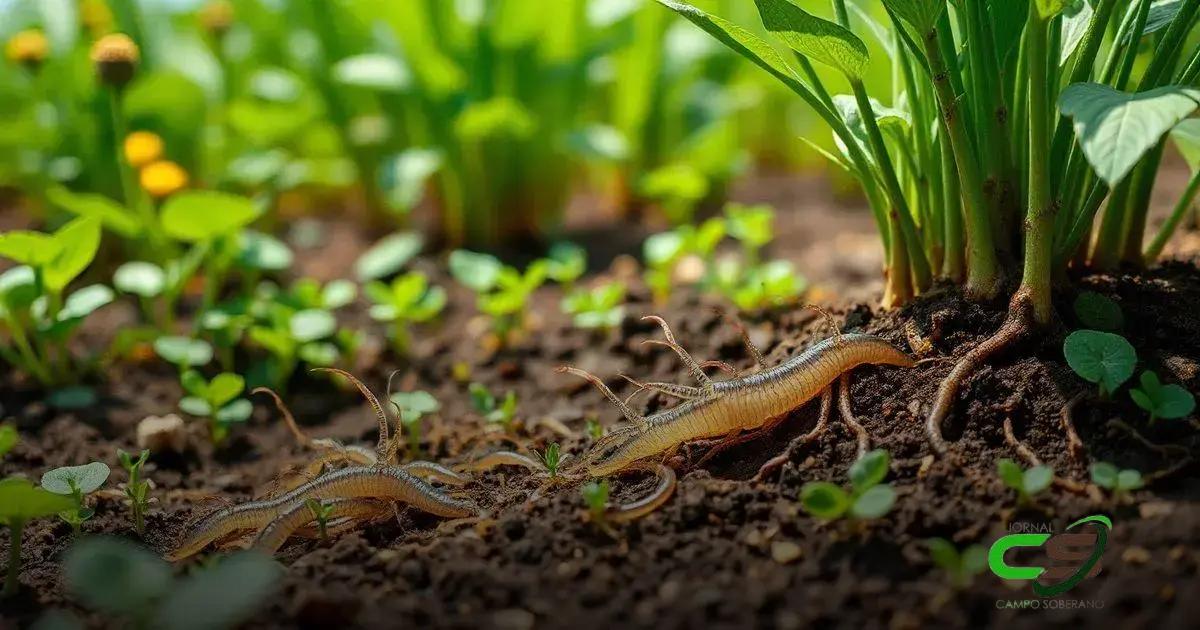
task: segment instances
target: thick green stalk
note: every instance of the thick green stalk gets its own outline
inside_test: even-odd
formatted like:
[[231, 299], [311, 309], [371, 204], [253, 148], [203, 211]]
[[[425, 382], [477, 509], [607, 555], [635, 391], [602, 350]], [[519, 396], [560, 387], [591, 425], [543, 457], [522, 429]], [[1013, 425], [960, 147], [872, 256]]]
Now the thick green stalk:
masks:
[[967, 232], [967, 290], [971, 295], [981, 298], [993, 298], [999, 290], [999, 270], [991, 223], [983, 193], [983, 183], [974, 149], [969, 138], [963, 117], [959, 115], [958, 99], [950, 82], [946, 59], [942, 54], [937, 30], [932, 30], [925, 35], [925, 47], [939, 104], [943, 129], [948, 135], [960, 178]]
[[1126, 176], [1113, 190], [1110, 196], [1090, 258], [1090, 264], [1094, 267], [1101, 270], [1111, 270], [1116, 268], [1121, 248], [1122, 229], [1132, 185], [1131, 176]]
[[1047, 21], [1040, 14], [1036, 2], [1031, 2], [1026, 34], [1028, 47], [1029, 97], [1029, 191], [1027, 212], [1024, 275], [1019, 293], [1027, 296], [1032, 307], [1035, 323], [1047, 325], [1053, 316], [1051, 293], [1054, 223], [1056, 208], [1052, 201], [1050, 188], [1049, 133], [1051, 106], [1047, 73], [1048, 48], [1047, 43]]
[[1177, 228], [1200, 191], [1200, 171], [1196, 171], [1192, 176], [1183, 194], [1178, 201], [1167, 221], [1163, 224], [1143, 254], [1144, 264], [1150, 264], [1160, 256], [1165, 246]]
[[1195, 15], [1200, 8], [1200, 0], [1184, 0], [1184, 2], [1157, 46], [1150, 65], [1146, 70], [1139, 84], [1138, 91], [1148, 90], [1162, 85], [1172, 77], [1174, 68], [1180, 57], [1179, 50], [1193, 26]]
[[942, 276], [956, 282], [961, 282], [965, 276], [965, 250], [963, 239], [961, 196], [958, 179], [955, 172], [954, 159], [948, 142], [943, 135], [938, 144], [941, 161], [941, 177], [943, 184], [944, 252], [942, 270]]
[[1122, 228], [1122, 245], [1121, 258], [1123, 262], [1140, 266], [1144, 259], [1141, 253], [1152, 189], [1164, 154], [1166, 143], [1163, 139], [1156, 147], [1149, 152], [1131, 176], [1132, 182], [1131, 193]]

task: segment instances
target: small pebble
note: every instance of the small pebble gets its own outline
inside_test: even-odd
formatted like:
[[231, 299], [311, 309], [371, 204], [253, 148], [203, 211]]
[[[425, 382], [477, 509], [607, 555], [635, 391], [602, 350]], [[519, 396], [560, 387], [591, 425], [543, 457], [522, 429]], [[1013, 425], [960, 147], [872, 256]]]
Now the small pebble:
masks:
[[186, 447], [186, 428], [183, 420], [177, 414], [170, 414], [163, 416], [149, 416], [140, 421], [136, 429], [136, 442], [139, 449], [148, 449], [155, 453], [169, 452], [182, 453]]
[[797, 544], [787, 541], [776, 541], [771, 544], [771, 554], [773, 559], [780, 564], [788, 564], [798, 559], [801, 555], [801, 548]]
[[1129, 547], [1121, 555], [1122, 560], [1128, 564], [1139, 565], [1143, 565], [1150, 561], [1151, 557], [1149, 552], [1145, 549], [1140, 547]]

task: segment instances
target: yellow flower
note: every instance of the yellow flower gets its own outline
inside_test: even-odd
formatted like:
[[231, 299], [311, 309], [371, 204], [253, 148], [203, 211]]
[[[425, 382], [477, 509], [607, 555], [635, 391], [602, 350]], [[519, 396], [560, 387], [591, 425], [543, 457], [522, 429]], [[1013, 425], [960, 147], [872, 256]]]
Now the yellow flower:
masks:
[[80, 6], [80, 21], [94, 36], [98, 36], [111, 30], [113, 23], [113, 15], [104, 0], [83, 0]]
[[140, 52], [136, 43], [127, 35], [120, 33], [113, 33], [100, 38], [92, 47], [90, 57], [102, 81], [110, 86], [123, 87], [131, 80], [140, 58]]
[[162, 157], [164, 145], [162, 140], [157, 134], [147, 131], [135, 131], [126, 136], [124, 143], [124, 153], [127, 160], [132, 167], [139, 168], [158, 160]]
[[224, 34], [234, 22], [234, 8], [228, 0], [212, 0], [200, 9], [199, 20], [203, 27], [218, 36]]
[[41, 30], [30, 29], [16, 33], [6, 44], [6, 55], [10, 61], [22, 64], [31, 68], [36, 68], [44, 61], [48, 53], [48, 42]]
[[159, 160], [146, 165], [140, 172], [140, 184], [150, 195], [156, 198], [162, 198], [170, 195], [186, 187], [188, 183], [188, 175], [179, 165], [168, 160]]

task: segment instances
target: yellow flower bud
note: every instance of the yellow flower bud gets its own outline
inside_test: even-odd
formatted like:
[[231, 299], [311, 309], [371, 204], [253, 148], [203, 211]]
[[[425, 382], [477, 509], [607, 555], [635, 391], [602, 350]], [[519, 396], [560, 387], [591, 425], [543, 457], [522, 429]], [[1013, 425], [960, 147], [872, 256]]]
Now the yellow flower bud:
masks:
[[104, 0], [84, 0], [80, 5], [80, 21], [93, 36], [97, 37], [112, 30], [114, 19], [111, 11]]
[[126, 136], [124, 143], [124, 153], [127, 161], [133, 168], [140, 168], [162, 158], [164, 145], [162, 140], [157, 134], [147, 131], [135, 131]]
[[16, 33], [6, 44], [6, 55], [10, 61], [24, 65], [31, 69], [36, 69], [47, 57], [49, 48], [47, 39], [40, 30], [30, 29]]
[[161, 160], [149, 164], [142, 168], [139, 179], [142, 188], [155, 198], [162, 198], [170, 195], [186, 187], [188, 183], [188, 174], [177, 164], [167, 160]]
[[115, 87], [123, 87], [131, 80], [140, 58], [140, 51], [135, 42], [125, 34], [119, 33], [113, 33], [103, 37], [94, 44], [91, 50], [91, 59], [103, 83]]
[[234, 20], [234, 7], [228, 0], [212, 0], [200, 9], [199, 16], [199, 22], [204, 28], [218, 37], [228, 31]]

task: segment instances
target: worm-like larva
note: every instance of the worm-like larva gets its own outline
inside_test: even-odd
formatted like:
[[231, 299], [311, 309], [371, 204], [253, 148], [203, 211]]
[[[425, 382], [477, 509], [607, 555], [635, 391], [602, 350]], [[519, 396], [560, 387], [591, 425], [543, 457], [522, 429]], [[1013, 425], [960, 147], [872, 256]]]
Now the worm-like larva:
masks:
[[676, 486], [676, 475], [674, 470], [662, 464], [656, 464], [647, 468], [655, 472], [658, 479], [658, 483], [653, 491], [646, 496], [635, 501], [617, 506], [606, 511], [605, 518], [610, 521], [619, 523], [631, 521], [652, 513], [670, 498]]
[[[269, 554], [274, 554], [296, 531], [314, 521], [316, 517], [305, 501], [299, 501], [286, 509], [262, 529], [252, 546], [256, 550]], [[389, 512], [387, 502], [371, 499], [337, 499], [326, 503], [331, 507], [329, 517], [333, 519], [368, 520]]]
[[373, 466], [345, 468], [328, 473], [275, 498], [259, 501], [252, 501], [221, 509], [203, 518], [193, 526], [173, 552], [167, 557], [171, 560], [178, 560], [197, 553], [210, 543], [239, 531], [259, 529], [269, 523], [284, 510], [307, 498], [327, 499], [364, 498], [403, 502], [435, 515], [449, 517], [462, 517], [475, 515], [476, 507], [443, 495], [427, 483], [398, 467]]
[[470, 478], [443, 465], [428, 461], [418, 460], [399, 466], [405, 471], [422, 479], [434, 481], [450, 486], [461, 487], [471, 482]]
[[508, 465], [521, 466], [533, 471], [545, 471], [544, 465], [525, 455], [511, 451], [498, 451], [486, 455], [467, 464], [466, 468], [471, 471], [476, 472], [486, 471], [499, 466]]
[[[715, 382], [696, 377], [701, 383], [700, 396], [645, 418], [638, 416], [622, 403], [618, 407], [640, 428], [622, 442], [593, 449], [583, 460], [588, 476], [599, 477], [623, 470], [634, 462], [671, 450], [688, 441], [732, 435], [738, 432], [760, 428], [769, 420], [787, 413], [819, 395], [844, 373], [864, 364], [880, 364], [910, 367], [914, 365], [913, 359], [883, 339], [865, 334], [843, 334], [820, 342], [782, 364], [745, 376]], [[694, 374], [701, 374], [694, 360], [669, 337], [666, 344], [673, 349]], [[611, 400], [620, 401], [597, 377], [586, 375]], [[563, 370], [582, 375], [581, 371], [569, 368]]]

